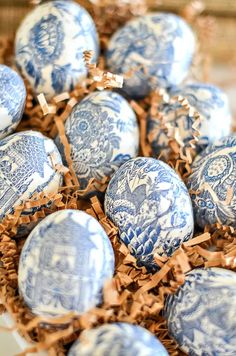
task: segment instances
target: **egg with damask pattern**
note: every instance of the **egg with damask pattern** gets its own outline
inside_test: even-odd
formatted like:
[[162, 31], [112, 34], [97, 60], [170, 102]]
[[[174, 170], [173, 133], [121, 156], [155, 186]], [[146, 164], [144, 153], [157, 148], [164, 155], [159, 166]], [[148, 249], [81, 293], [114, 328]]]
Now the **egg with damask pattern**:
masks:
[[193, 270], [186, 275], [186, 279], [183, 285], [179, 287], [175, 294], [168, 296], [165, 303], [165, 315], [170, 335], [177, 341], [181, 350], [188, 355], [197, 356], [206, 356], [219, 355], [230, 356], [235, 355], [236, 345], [236, 273], [232, 271], [221, 268], [198, 268]]
[[30, 83], [36, 95], [37, 94], [44, 93], [49, 100], [56, 94], [66, 91], [70, 91], [86, 77], [87, 72], [83, 56], [83, 51], [88, 50], [93, 51], [93, 61], [97, 59], [99, 52], [98, 38], [94, 22], [86, 10], [74, 1], [55, 0], [44, 3], [34, 8], [26, 17], [21, 24], [16, 34], [15, 45], [16, 64]]
[[8, 67], [4, 65], [0, 65], [0, 139], [12, 133], [19, 123], [22, 117], [25, 105], [26, 97], [26, 91], [24, 83], [22, 79], [17, 72]]
[[166, 256], [171, 256], [174, 251], [184, 242], [190, 239], [193, 235], [193, 229], [194, 225], [192, 207], [190, 197], [184, 182], [180, 179], [175, 171], [162, 161], [153, 158], [139, 157], [130, 160], [122, 165], [110, 180], [105, 196], [105, 211], [107, 215], [113, 222], [118, 227], [120, 240], [128, 247], [131, 253], [136, 257], [138, 266], [144, 266], [150, 271], [156, 271], [159, 267], [155, 261], [155, 255]]
[[[90, 94], [74, 107], [65, 124], [65, 133], [69, 142], [71, 151], [71, 158], [73, 162], [73, 168], [77, 176], [79, 182], [82, 189], [86, 188], [91, 178], [94, 178], [100, 181], [105, 177], [109, 177], [125, 162], [131, 158], [137, 156], [139, 147], [139, 131], [136, 116], [128, 101], [119, 94], [105, 89], [104, 91], [94, 92]], [[55, 142], [65, 160], [64, 149], [58, 137]]]
[[24, 245], [20, 256], [18, 276], [19, 291], [26, 304], [32, 311], [35, 315], [43, 315], [51, 317], [63, 315], [71, 311], [81, 314], [101, 303], [103, 286], [113, 276], [114, 270], [114, 253], [109, 239], [106, 233], [97, 220], [88, 214], [82, 211], [68, 209], [56, 212], [48, 216], [37, 225], [28, 237]]
[[[62, 175], [57, 169], [57, 165], [62, 165], [62, 160], [57, 148], [52, 140], [38, 132], [32, 131], [24, 131], [8, 136], [0, 141], [0, 220], [8, 213], [13, 213], [15, 208], [29, 199], [35, 194], [43, 193], [47, 194], [52, 193], [57, 193], [60, 186], [63, 180]], [[29, 209], [30, 213], [34, 209]]]
[[179, 16], [169, 13], [156, 12], [147, 14], [131, 20], [120, 29], [117, 30], [111, 38], [106, 52], [107, 64], [111, 71], [115, 73], [125, 75], [124, 86], [123, 90], [131, 97], [145, 97], [150, 91], [159, 87], [169, 87], [180, 84], [186, 76], [190, 67], [195, 49], [195, 37], [189, 25]]
[[88, 355], [106, 356], [112, 354], [112, 356], [151, 356], [155, 355], [162, 356], [168, 356], [168, 353], [160, 341], [152, 334], [147, 330], [140, 326], [124, 323], [113, 323], [109, 324], [105, 324], [94, 329], [82, 331], [79, 340], [75, 342], [69, 351], [68, 356], [90, 356]]

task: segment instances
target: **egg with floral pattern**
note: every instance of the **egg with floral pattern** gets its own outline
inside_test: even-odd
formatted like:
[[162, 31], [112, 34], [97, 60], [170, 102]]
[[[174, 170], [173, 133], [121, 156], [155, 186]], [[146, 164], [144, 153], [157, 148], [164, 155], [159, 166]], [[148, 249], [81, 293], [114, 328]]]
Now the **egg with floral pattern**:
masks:
[[231, 135], [221, 139], [210, 145], [196, 157], [191, 167], [192, 168], [192, 172], [187, 181], [187, 185], [190, 191], [193, 207], [196, 224], [203, 228], [207, 225], [218, 223], [222, 225], [228, 225], [236, 227], [236, 135]]
[[76, 84], [80, 83], [86, 76], [87, 72], [83, 58], [83, 53], [86, 49], [94, 52], [93, 60], [97, 59], [99, 52], [98, 38], [93, 20], [84, 8], [75, 2], [70, 0], [65, 1], [61, 0], [56, 0], [44, 3], [36, 7], [25, 18], [17, 31], [15, 43], [16, 62], [23, 74], [29, 81], [36, 94], [44, 93], [48, 99], [59, 93], [72, 90]]
[[170, 91], [170, 102], [165, 103], [158, 105], [158, 111], [163, 117], [162, 122], [158, 117], [156, 118], [149, 116], [147, 124], [147, 136], [155, 155], [168, 154], [169, 150], [169, 137], [166, 129], [163, 129], [163, 123], [167, 124], [177, 131], [180, 139], [187, 145], [193, 138], [193, 134], [196, 134], [196, 130], [192, 127], [195, 121], [194, 117], [187, 112], [177, 100], [173, 100], [174, 97], [180, 96], [187, 99], [192, 108], [198, 112], [201, 116], [201, 120], [198, 127], [200, 135], [196, 144], [197, 146], [197, 150], [200, 151], [205, 148], [208, 144], [229, 134], [230, 133], [232, 117], [230, 111], [228, 99], [225, 93], [219, 88], [213, 85], [204, 83], [193, 83], [174, 88]]
[[105, 210], [106, 214], [119, 229], [119, 238], [129, 249], [131, 253], [136, 257], [138, 266], [144, 265], [149, 271], [156, 271], [158, 267], [155, 261], [155, 254], [162, 256], [171, 256], [174, 251], [184, 242], [190, 239], [193, 234], [193, 215], [191, 201], [186, 186], [173, 169], [161, 161], [153, 158], [141, 157], [130, 160], [121, 166], [120, 168], [114, 175], [109, 183], [105, 197]]
[[89, 356], [93, 355], [102, 356], [106, 356], [112, 354], [112, 356], [151, 356], [155, 355], [162, 356], [168, 356], [168, 353], [165, 348], [157, 338], [147, 330], [139, 326], [126, 323], [114, 323], [110, 324], [105, 324], [94, 329], [83, 331], [78, 341], [76, 341], [69, 351], [68, 356]]
[[[98, 92], [94, 92], [90, 94], [74, 107], [65, 124], [65, 131], [71, 150], [71, 155], [74, 170], [78, 178], [81, 188], [85, 189], [89, 183], [90, 179], [94, 178], [100, 181], [105, 177], [109, 177], [125, 162], [138, 154], [139, 142], [139, 131], [136, 116], [130, 105], [121, 95], [111, 91], [106, 90]], [[58, 137], [56, 142], [61, 153], [64, 157], [64, 148], [61, 144]]]
[[20, 257], [18, 276], [19, 288], [20, 293], [26, 304], [32, 311], [35, 315], [59, 316], [67, 313], [71, 311], [81, 314], [102, 302], [102, 290], [105, 283], [113, 276], [114, 270], [114, 253], [109, 239], [103, 228], [95, 218], [82, 211], [68, 209], [56, 212], [48, 216], [37, 225], [28, 237], [23, 247]]
[[62, 165], [62, 160], [57, 148], [52, 140], [38, 132], [32, 131], [24, 131], [8, 136], [0, 141], [0, 218], [2, 219], [6, 214], [14, 212], [14, 208], [20, 205], [37, 193], [57, 193], [60, 186], [63, 180], [62, 175], [56, 168], [57, 165]]
[[26, 91], [24, 83], [22, 79], [19, 74], [9, 67], [4, 65], [0, 65], [0, 139], [12, 133], [19, 123], [22, 117], [25, 105], [26, 97]]
[[214, 268], [202, 269], [198, 268], [193, 270], [187, 274], [184, 284], [180, 286], [176, 293], [168, 296], [165, 305], [165, 314], [170, 335], [177, 341], [181, 350], [188, 355], [195, 356], [205, 356], [218, 355], [231, 356], [235, 354], [236, 346], [236, 273], [232, 271], [221, 268]]
[[187, 74], [190, 67], [195, 49], [195, 37], [189, 25], [182, 19], [178, 16], [173, 14], [172, 13], [152, 13], [133, 19], [126, 24], [113, 35], [108, 45], [108, 49], [106, 53], [107, 63], [110, 70], [118, 74], [122, 74], [126, 75], [124, 82], [124, 91], [131, 97], [144, 97], [153, 89], [157, 87], [168, 87], [180, 84]]

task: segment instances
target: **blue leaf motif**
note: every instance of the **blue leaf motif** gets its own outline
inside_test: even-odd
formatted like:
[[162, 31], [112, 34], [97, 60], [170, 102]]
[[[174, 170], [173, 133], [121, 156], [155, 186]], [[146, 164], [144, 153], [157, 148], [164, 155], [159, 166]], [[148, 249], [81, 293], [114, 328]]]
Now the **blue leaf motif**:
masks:
[[25, 68], [26, 68], [26, 69], [27, 75], [28, 73], [31, 77], [35, 77], [35, 69], [33, 64], [32, 61], [28, 61]]
[[55, 67], [52, 72], [51, 76], [52, 82], [52, 86], [56, 93], [59, 93], [63, 91], [64, 85], [67, 79], [68, 70], [70, 69], [71, 65], [69, 64], [66, 65], [61, 67]]

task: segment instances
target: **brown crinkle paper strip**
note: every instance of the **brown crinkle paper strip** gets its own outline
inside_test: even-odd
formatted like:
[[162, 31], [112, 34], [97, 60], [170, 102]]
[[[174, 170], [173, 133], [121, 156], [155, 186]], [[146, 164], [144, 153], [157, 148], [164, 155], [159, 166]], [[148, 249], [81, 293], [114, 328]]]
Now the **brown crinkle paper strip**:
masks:
[[[123, 78], [106, 71], [104, 57], [99, 58], [98, 66], [91, 63], [92, 52], [84, 52], [84, 58], [89, 74], [87, 79], [70, 93], [61, 93], [48, 104], [43, 95], [38, 96], [38, 102], [33, 96], [30, 88], [27, 82], [27, 101], [23, 120], [19, 126], [18, 131], [29, 129], [37, 130], [54, 139], [58, 133], [64, 146], [68, 168], [57, 166], [56, 168], [64, 174], [64, 185], [57, 194], [46, 196], [39, 194], [15, 209], [14, 214], [7, 216], [0, 224], [0, 299], [2, 303], [0, 311], [7, 310], [14, 320], [17, 329], [26, 340], [34, 343], [32, 348], [20, 354], [25, 355], [29, 352], [48, 351], [49, 355], [65, 355], [72, 342], [77, 339], [82, 330], [94, 327], [107, 322], [123, 321], [141, 325], [157, 336], [166, 347], [171, 356], [182, 354], [175, 342], [168, 334], [166, 323], [162, 316], [162, 312], [166, 295], [173, 293], [184, 283], [186, 273], [194, 268], [202, 266], [208, 267], [217, 266], [236, 270], [236, 230], [230, 227], [217, 224], [197, 233], [193, 239], [185, 243], [169, 258], [156, 255], [154, 260], [162, 268], [154, 274], [148, 274], [144, 268], [138, 268], [135, 263], [135, 259], [124, 245], [119, 242], [117, 229], [105, 215], [101, 204], [96, 196], [87, 202], [83, 197], [95, 188], [101, 191], [105, 190], [109, 179], [105, 178], [100, 182], [92, 179], [86, 191], [81, 190], [70, 158], [70, 146], [65, 134], [64, 123], [75, 104], [92, 91], [107, 88], [121, 88]], [[23, 225], [32, 226], [49, 214], [67, 208], [84, 210], [98, 220], [107, 232], [114, 249], [116, 260], [115, 275], [104, 287], [102, 305], [80, 316], [73, 313], [50, 320], [44, 317], [35, 317], [25, 305], [18, 293], [17, 284], [17, 272], [20, 254], [26, 237], [17, 235], [17, 228]], [[164, 159], [184, 178], [191, 172], [191, 164], [195, 154], [195, 145], [200, 134], [199, 129], [201, 118], [199, 114], [193, 110], [186, 99], [181, 97], [169, 98], [164, 89], [152, 93], [143, 100], [130, 102], [138, 117], [140, 129], [140, 155], [151, 156], [151, 148], [146, 136], [146, 120], [149, 113], [161, 122], [161, 126], [169, 139], [170, 155]], [[104, 49], [111, 34], [131, 17], [145, 13], [147, 6], [145, 2], [139, 0], [133, 1], [131, 5], [124, 1], [104, 1], [96, 4], [84, 1], [81, 2], [91, 13], [96, 23], [101, 39], [102, 49]], [[184, 145], [176, 128], [171, 128], [160, 109], [160, 103], [177, 102], [181, 105], [179, 110], [193, 117], [192, 139]], [[204, 6], [198, 1], [194, 1], [182, 10], [182, 15], [203, 31], [204, 29], [211, 34], [211, 29], [207, 28], [209, 20], [205, 21], [199, 14]], [[12, 42], [6, 39], [0, 43], [0, 62], [8, 64], [12, 63]], [[33, 206], [35, 214], [28, 213]]]

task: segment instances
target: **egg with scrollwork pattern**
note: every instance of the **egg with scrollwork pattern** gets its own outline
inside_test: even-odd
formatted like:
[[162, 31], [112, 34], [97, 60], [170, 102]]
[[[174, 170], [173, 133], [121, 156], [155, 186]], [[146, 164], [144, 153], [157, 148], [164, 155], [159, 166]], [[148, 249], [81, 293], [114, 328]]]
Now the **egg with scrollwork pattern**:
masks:
[[26, 91], [24, 83], [21, 77], [12, 69], [4, 65], [0, 65], [0, 139], [12, 133], [19, 123], [22, 117], [25, 105], [26, 95]]
[[236, 273], [232, 271], [221, 268], [209, 268], [207, 269], [197, 269], [193, 270], [187, 274], [185, 282], [177, 291], [174, 295], [168, 296], [165, 305], [165, 316], [167, 320], [168, 328], [170, 334], [178, 343], [182, 351], [189, 355], [196, 356], [205, 356], [220, 355], [231, 356], [235, 354], [236, 346]]
[[[171, 98], [180, 96], [187, 99], [189, 103], [201, 116], [201, 120], [198, 129], [200, 132], [197, 143], [197, 150], [200, 151], [205, 148], [208, 144], [229, 134], [231, 126], [231, 115], [227, 96], [223, 91], [214, 85], [203, 83], [192, 83], [171, 90], [170, 93]], [[193, 138], [193, 134], [196, 134], [196, 130], [192, 127], [195, 121], [194, 117], [188, 113], [176, 99], [171, 102], [164, 103], [158, 106], [158, 112], [162, 112], [163, 116], [162, 123], [159, 118], [156, 118], [149, 116], [148, 120], [147, 129], [148, 139], [152, 146], [153, 152], [156, 156], [157, 155], [169, 152], [169, 139], [168, 134], [164, 128], [163, 130], [163, 123], [170, 125], [177, 130], [180, 138], [187, 145]]]
[[191, 201], [186, 186], [180, 179], [174, 170], [161, 161], [153, 158], [139, 157], [127, 162], [116, 172], [109, 183], [105, 197], [105, 210], [107, 215], [119, 229], [119, 235], [120, 239], [129, 249], [131, 253], [136, 257], [138, 266], [144, 265], [148, 270], [153, 271], [157, 270], [158, 266], [155, 262], [155, 254], [163, 256], [171, 256], [174, 251], [180, 246], [182, 242], [189, 240], [193, 234], [193, 217]]
[[102, 290], [106, 281], [111, 278], [114, 272], [114, 253], [109, 238], [102, 227], [95, 218], [82, 211], [68, 209], [56, 212], [48, 216], [44, 219], [36, 226], [27, 239], [23, 247], [20, 257], [18, 277], [19, 287], [20, 293], [26, 304], [32, 311], [35, 315], [59, 316], [67, 313], [71, 311], [81, 314], [93, 307], [99, 304], [102, 300]]
[[168, 353], [160, 341], [152, 334], [147, 330], [139, 326], [126, 323], [113, 323], [111, 324], [105, 324], [94, 329], [83, 331], [78, 341], [75, 342], [69, 351], [68, 356], [106, 356], [112, 354], [112, 356], [151, 356], [155, 355], [162, 356], [168, 356]]
[[99, 52], [98, 38], [93, 20], [84, 8], [73, 1], [56, 0], [41, 4], [31, 11], [23, 21], [18, 30], [16, 35], [15, 46], [16, 62], [23, 74], [29, 81], [36, 94], [43, 93], [49, 99], [59, 93], [72, 90], [76, 84], [80, 83], [86, 76], [87, 72], [83, 58], [83, 51], [88, 50], [93, 51], [93, 60], [97, 59]]
[[59, 188], [62, 183], [62, 174], [57, 170], [56, 165], [62, 165], [62, 160], [57, 148], [52, 140], [35, 131], [25, 131], [8, 136], [0, 141], [0, 218], [2, 218], [8, 213], [12, 213], [16, 207], [23, 203], [35, 194], [44, 192], [46, 194], [53, 193], [57, 193]]
[[212, 224], [219, 223], [223, 225], [228, 225], [236, 227], [236, 136], [232, 135], [221, 139], [210, 145], [196, 157], [192, 165], [192, 172], [188, 179], [187, 184], [190, 191], [196, 223], [203, 228], [207, 225]]
[[[65, 125], [65, 131], [71, 150], [71, 155], [74, 170], [78, 178], [81, 188], [86, 188], [90, 179], [94, 178], [100, 181], [105, 177], [110, 176], [126, 161], [138, 154], [139, 140], [139, 131], [136, 116], [128, 102], [120, 95], [114, 92], [106, 91], [94, 92], [85, 97], [80, 103], [75, 106], [68, 118]], [[60, 143], [59, 137], [56, 142], [61, 153], [64, 157], [64, 148]]]
[[153, 89], [157, 87], [167, 87], [180, 84], [187, 74], [191, 63], [195, 48], [195, 37], [189, 25], [180, 17], [173, 14], [172, 13], [151, 13], [131, 20], [113, 35], [108, 45], [108, 49], [106, 53], [107, 62], [108, 66], [114, 73], [126, 75], [124, 82], [124, 91], [131, 97], [144, 97]]

